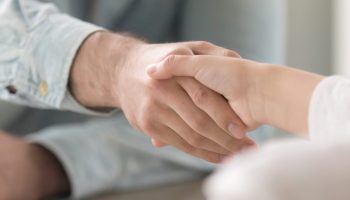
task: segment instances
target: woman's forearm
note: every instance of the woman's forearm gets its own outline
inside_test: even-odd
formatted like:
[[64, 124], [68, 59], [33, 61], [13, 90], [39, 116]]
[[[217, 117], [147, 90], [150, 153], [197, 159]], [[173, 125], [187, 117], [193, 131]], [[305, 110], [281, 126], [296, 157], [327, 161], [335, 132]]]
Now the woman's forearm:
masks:
[[257, 73], [254, 75], [259, 88], [260, 88], [260, 92], [259, 96], [263, 99], [259, 102], [263, 103], [265, 113], [260, 116], [265, 116], [262, 123], [271, 125], [285, 130], [292, 133], [304, 135], [307, 135], [308, 131], [308, 114], [310, 101], [314, 90], [317, 85], [324, 77], [320, 75], [304, 71], [282, 66], [267, 64], [264, 70], [259, 70], [263, 74]]

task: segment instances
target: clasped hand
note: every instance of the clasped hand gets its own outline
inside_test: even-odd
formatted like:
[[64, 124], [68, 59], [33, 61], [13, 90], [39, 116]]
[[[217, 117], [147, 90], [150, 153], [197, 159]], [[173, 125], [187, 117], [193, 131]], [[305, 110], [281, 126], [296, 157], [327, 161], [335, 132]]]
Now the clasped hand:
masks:
[[[138, 129], [154, 139], [153, 144], [158, 147], [168, 144], [188, 153], [211, 162], [220, 162], [226, 157], [235, 153], [248, 146], [254, 145], [254, 142], [245, 137], [246, 128], [240, 119], [230, 107], [227, 101], [223, 96], [203, 85], [191, 77], [176, 77], [165, 80], [156, 80], [149, 77], [145, 71], [145, 66], [138, 63], [149, 63], [162, 60], [169, 55], [215, 54], [219, 56], [223, 56], [238, 57], [234, 52], [224, 54], [228, 51], [208, 43], [194, 42], [188, 43], [183, 43], [160, 45], [141, 45], [138, 52], [134, 55], [144, 54], [142, 57], [136, 56], [130, 64], [133, 68], [124, 68], [122, 74], [129, 74], [121, 77], [118, 83], [118, 91], [128, 91], [128, 93], [119, 97], [120, 106], [131, 124]], [[164, 57], [153, 56], [162, 54]]]
[[[259, 84], [253, 84], [260, 75], [259, 68], [263, 69], [267, 68], [263, 64], [239, 58], [208, 55], [199, 55], [195, 56], [181, 55], [170, 55], [162, 61], [156, 64], [149, 65], [147, 68], [147, 72], [149, 76], [157, 80], [163, 80], [172, 79], [175, 77], [190, 77], [195, 79], [205, 86], [222, 95], [227, 100], [224, 104], [228, 103], [232, 112], [233, 110], [246, 127], [246, 131], [255, 129], [265, 121], [264, 105], [264, 101], [262, 89], [259, 88]], [[213, 113], [209, 111], [215, 107], [221, 107], [217, 104], [211, 104], [212, 107], [208, 106], [202, 108], [204, 112], [208, 113], [210, 117], [218, 119], [217, 124], [224, 124], [226, 117], [216, 118], [223, 113]], [[242, 138], [246, 135], [237, 135], [238, 137]], [[212, 103], [208, 101], [205, 103], [209, 104]], [[200, 105], [197, 100], [197, 105], [200, 106]]]
[[220, 94], [201, 84], [192, 77], [176, 77], [165, 80], [157, 80], [149, 77], [146, 72], [146, 65], [159, 62], [171, 55], [214, 55], [220, 57], [240, 57], [237, 53], [209, 43], [200, 41], [162, 44], [147, 44], [139, 40], [107, 32], [97, 32], [89, 37], [79, 51], [72, 68], [70, 84], [70, 88], [73, 95], [80, 103], [88, 107], [120, 108], [124, 113], [130, 124], [153, 139], [153, 145], [159, 147], [167, 144], [185, 152], [211, 162], [220, 162], [226, 157], [235, 153], [248, 146], [254, 145], [253, 141], [245, 137], [246, 126], [231, 108], [227, 100]]

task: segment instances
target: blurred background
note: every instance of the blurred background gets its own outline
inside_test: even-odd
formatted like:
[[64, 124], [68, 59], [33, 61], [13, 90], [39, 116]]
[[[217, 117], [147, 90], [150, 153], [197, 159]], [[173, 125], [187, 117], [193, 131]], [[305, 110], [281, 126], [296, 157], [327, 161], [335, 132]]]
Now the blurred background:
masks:
[[350, 75], [350, 58], [348, 54], [350, 51], [350, 15], [349, 10], [350, 6], [350, 2], [346, 0], [286, 0], [286, 6], [287, 19], [286, 22], [286, 35], [285, 64], [326, 75], [333, 74]]
[[[115, 31], [130, 31], [147, 39], [151, 42], [166, 42], [196, 40], [205, 40], [238, 51], [245, 58], [266, 62], [278, 63], [326, 75], [335, 74], [350, 75], [350, 56], [347, 55], [350, 50], [350, 0], [168, 0], [45, 0], [54, 3], [64, 12]], [[5, 103], [2, 109], [0, 105], [1, 113], [15, 113], [12, 115], [8, 115], [1, 128], [18, 135], [25, 135], [29, 133], [36, 133], [46, 127], [61, 124], [81, 123], [92, 119], [88, 117], [75, 114], [52, 111], [40, 111], [36, 109], [23, 108]], [[164, 199], [171, 200], [184, 199], [199, 200], [204, 199], [201, 191], [202, 177], [170, 185], [166, 184], [156, 187], [114, 194], [113, 192], [98, 197], [90, 198], [92, 200], [107, 200], [111, 199], [130, 200], [142, 199], [147, 200], [159, 200]], [[130, 13], [130, 17], [126, 14], [121, 15], [127, 20], [123, 23], [115, 23], [109, 19], [113, 19], [114, 15], [118, 8], [113, 8], [113, 4], [117, 2], [132, 2], [138, 5], [137, 9]], [[270, 127], [264, 127], [252, 135], [260, 143], [282, 136], [288, 136], [288, 134]], [[159, 16], [169, 11], [164, 9], [169, 7], [168, 3], [179, 7], [171, 14], [174, 19], [169, 27], [164, 25], [166, 19]], [[81, 141], [86, 135], [71, 133], [69, 137], [69, 145], [84, 147]], [[83, 11], [97, 5], [101, 4], [93, 17]], [[163, 30], [157, 31], [160, 26], [168, 28], [172, 33], [160, 34]], [[150, 6], [142, 7], [142, 3], [155, 2]], [[88, 155], [90, 150], [88, 145], [85, 149]], [[46, 137], [56, 139], [57, 135]], [[40, 119], [34, 124], [33, 119]], [[137, 14], [144, 12], [144, 16]], [[113, 118], [109, 124], [114, 123]], [[46, 135], [43, 131], [40, 135]], [[93, 145], [91, 140], [89, 145]]]
[[286, 0], [286, 13], [287, 17], [286, 22], [285, 60], [284, 63], [291, 66], [327, 75], [335, 70], [334, 66], [333, 51], [333, 35], [334, 31], [333, 14], [334, 13], [333, 9], [335, 5], [340, 3], [340, 1], [322, 0], [308, 0], [304, 1], [300, 0]]
[[[348, 11], [350, 7], [350, 2], [346, 0], [274, 0], [260, 1], [248, 0], [244, 1], [236, 0], [222, 0], [216, 1], [215, 6], [211, 0], [188, 0], [188, 12], [185, 13], [185, 25], [183, 39], [188, 40], [207, 40], [228, 48], [238, 51], [245, 58], [257, 60], [265, 62], [280, 63], [293, 67], [326, 75], [335, 74], [341, 74], [345, 75], [350, 73], [350, 63], [348, 54], [350, 46], [350, 33], [349, 26], [350, 15]], [[275, 129], [270, 127], [263, 127], [264, 136], [260, 138], [261, 134], [254, 135], [258, 140], [265, 141], [267, 137], [274, 138], [281, 136], [289, 136], [284, 131]], [[211, 21], [204, 20], [203, 16], [208, 17]]]
[[[348, 53], [350, 49], [350, 1], [346, 0], [266, 0], [262, 1], [248, 0], [216, 0], [214, 4], [212, 0], [188, 0], [184, 15], [183, 27], [180, 40], [206, 40], [225, 47], [238, 51], [245, 57], [266, 62], [278, 63], [326, 75], [335, 74], [341, 74], [346, 75], [350, 74], [350, 57]], [[200, 182], [182, 184], [169, 188], [164, 188], [129, 195], [122, 198], [129, 199], [138, 198], [152, 196], [152, 192], [158, 195], [152, 198], [183, 199], [204, 199], [200, 191]], [[267, 138], [273, 138], [288, 135], [285, 132], [268, 127], [263, 127], [264, 137], [254, 136], [264, 142]], [[181, 191], [182, 197], [167, 196], [177, 188]]]

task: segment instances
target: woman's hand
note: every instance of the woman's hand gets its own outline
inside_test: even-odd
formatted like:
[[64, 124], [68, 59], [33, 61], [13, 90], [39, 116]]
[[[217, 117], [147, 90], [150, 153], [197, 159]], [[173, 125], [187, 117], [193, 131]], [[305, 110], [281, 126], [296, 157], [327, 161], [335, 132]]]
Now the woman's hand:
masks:
[[201, 83], [211, 89], [223, 95], [228, 101], [231, 107], [249, 129], [253, 129], [262, 124], [268, 124], [288, 131], [292, 133], [304, 134], [308, 132], [307, 120], [310, 100], [315, 87], [323, 78], [322, 76], [299, 70], [275, 65], [255, 62], [238, 58], [231, 58], [216, 56], [206, 56], [170, 56], [158, 64], [148, 66], [147, 71], [152, 78], [159, 79], [167, 79], [176, 76], [188, 76], [193, 77]]
[[253, 65], [255, 69], [254, 73], [259, 73], [258, 67], [263, 64], [237, 58], [236, 59], [216, 56], [170, 56], [158, 64], [149, 66], [147, 69], [148, 74], [153, 78], [158, 79], [168, 79], [174, 76], [189, 76], [193, 77], [201, 83], [211, 89], [223, 95], [228, 101], [231, 107], [250, 130], [255, 128], [260, 125], [263, 116], [257, 116], [262, 112], [256, 112], [256, 109], [260, 109], [256, 104], [257, 101], [261, 107], [263, 100], [259, 94], [259, 89], [254, 80], [251, 80], [258, 74], [253, 74]]

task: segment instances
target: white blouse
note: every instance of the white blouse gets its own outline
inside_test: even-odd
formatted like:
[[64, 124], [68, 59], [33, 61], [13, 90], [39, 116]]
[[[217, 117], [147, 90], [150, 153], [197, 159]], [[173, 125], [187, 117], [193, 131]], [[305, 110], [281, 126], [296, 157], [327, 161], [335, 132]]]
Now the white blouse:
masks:
[[350, 194], [350, 79], [346, 79], [341, 77], [329, 77], [324, 80], [316, 87], [310, 104], [309, 123], [310, 141], [291, 140], [275, 142], [266, 145], [258, 151], [252, 151], [244, 153], [237, 159], [232, 159], [222, 166], [205, 184], [205, 194], [208, 200], [327, 200], [350, 200]]

